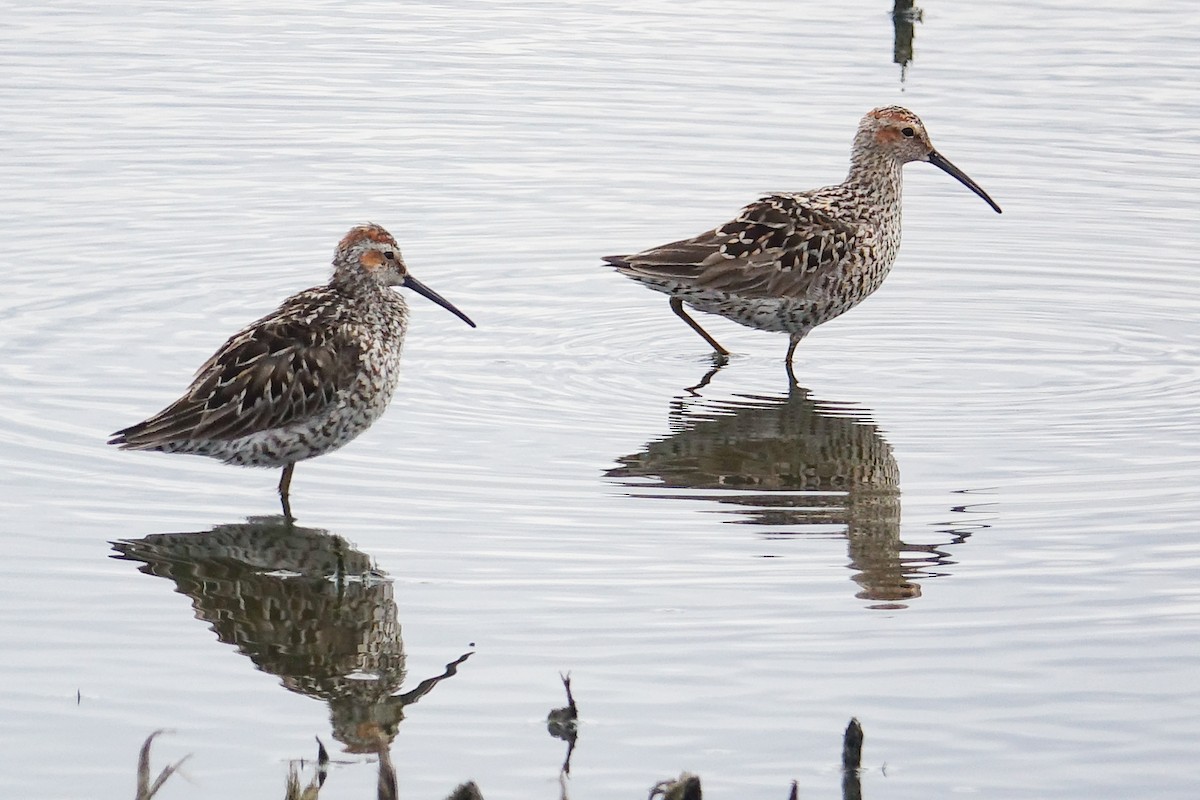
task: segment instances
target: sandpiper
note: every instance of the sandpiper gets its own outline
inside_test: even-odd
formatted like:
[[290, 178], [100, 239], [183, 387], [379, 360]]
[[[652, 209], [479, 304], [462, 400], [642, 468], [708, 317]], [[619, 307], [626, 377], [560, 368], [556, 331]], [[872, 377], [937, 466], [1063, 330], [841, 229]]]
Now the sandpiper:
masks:
[[670, 296], [670, 307], [723, 358], [729, 353], [684, 311], [684, 302], [699, 311], [718, 314], [753, 329], [788, 332], [790, 339], [786, 357], [789, 372], [797, 343], [813, 328], [844, 313], [880, 287], [895, 260], [901, 237], [902, 165], [914, 161], [926, 161], [950, 174], [1000, 213], [1001, 209], [974, 181], [933, 148], [923, 123], [914, 113], [900, 106], [874, 108], [862, 118], [854, 139], [849, 174], [843, 183], [804, 192], [769, 195], [745, 207], [734, 220], [700, 235], [631, 254], [604, 258], [624, 275]]
[[115, 433], [109, 443], [128, 449], [204, 455], [235, 465], [284, 469], [278, 487], [285, 517], [291, 518], [289, 487], [296, 462], [336, 450], [362, 433], [384, 412], [394, 392], [409, 311], [403, 298], [388, 287], [406, 286], [455, 314], [472, 327], [476, 325], [460, 310], [409, 274], [394, 238], [380, 226], [369, 224], [352, 228], [337, 246], [330, 282], [292, 295], [276, 310], [233, 335], [200, 368], [183, 396], [151, 418]]

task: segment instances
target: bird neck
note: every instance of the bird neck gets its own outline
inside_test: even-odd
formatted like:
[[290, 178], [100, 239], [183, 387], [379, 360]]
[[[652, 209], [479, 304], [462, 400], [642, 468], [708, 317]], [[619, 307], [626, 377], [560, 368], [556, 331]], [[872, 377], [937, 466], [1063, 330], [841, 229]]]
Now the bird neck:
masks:
[[873, 148], [856, 146], [852, 152], [850, 168], [845, 184], [862, 189], [865, 194], [884, 206], [899, 205], [902, 191], [902, 165], [893, 158]]
[[330, 280], [330, 286], [351, 297], [365, 297], [379, 294], [386, 289], [376, 280], [359, 267], [335, 262], [333, 275]]

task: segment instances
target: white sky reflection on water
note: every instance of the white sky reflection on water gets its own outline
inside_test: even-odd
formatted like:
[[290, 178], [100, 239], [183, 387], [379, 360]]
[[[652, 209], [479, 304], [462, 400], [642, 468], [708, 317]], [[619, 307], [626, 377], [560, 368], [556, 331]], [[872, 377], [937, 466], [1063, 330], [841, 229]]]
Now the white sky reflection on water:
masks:
[[[558, 673], [569, 671], [582, 718], [568, 789], [574, 799], [632, 797], [685, 768], [701, 774], [708, 797], [782, 797], [795, 777], [802, 796], [837, 795], [840, 734], [852, 715], [866, 728], [862, 793], [873, 800], [946, 794], [1193, 797], [1199, 733], [1197, 544], [1197, 228], [1194, 11], [1064, 3], [925, 8], [902, 92], [888, 4], [765, 4], [732, 12], [727, 4], [307, 4], [302, 8], [48, 3], [8, 8], [0, 35], [0, 252], [5, 264], [0, 442], [6, 557], [0, 564], [0, 762], [6, 794], [29, 798], [131, 796], [137, 747], [156, 728], [155, 765], [193, 754], [162, 798], [278, 795], [291, 759], [311, 758], [319, 735], [337, 760], [321, 797], [372, 797], [374, 761], [344, 749], [366, 713], [395, 728], [391, 751], [404, 795], [438, 798], [473, 777], [489, 800], [556, 796], [565, 744], [546, 733], [545, 713], [565, 702]], [[273, 473], [104, 447], [105, 435], [162, 407], [224, 338], [292, 292], [323, 280], [337, 238], [366, 219], [394, 232], [414, 273], [477, 320], [475, 331], [417, 297], [399, 391], [387, 416], [344, 451], [298, 466], [292, 498], [306, 537], [219, 539], [275, 507]], [[780, 361], [787, 340], [705, 318], [706, 327], [738, 356], [692, 396], [709, 367], [705, 345], [653, 294], [610, 273], [598, 258], [698, 233], [765, 191], [806, 189], [842, 179], [856, 119], [870, 107], [898, 101], [921, 114], [937, 146], [1005, 208], [1001, 217], [944, 174], [919, 163], [906, 168], [905, 241], [894, 271], [876, 297], [810, 336], [796, 355], [804, 396], [788, 396]], [[410, 692], [468, 651], [475, 653], [394, 719], [395, 702], [350, 703], [333, 671], [400, 681], [388, 691]], [[199, 534], [162, 578], [117, 559], [109, 541], [183, 532]], [[282, 577], [339, 556], [346, 583]], [[252, 611], [271, 608], [285, 660]], [[346, 561], [368, 563], [393, 581], [358, 580]], [[209, 579], [192, 596], [174, 570]], [[348, 664], [358, 649], [393, 661]]]

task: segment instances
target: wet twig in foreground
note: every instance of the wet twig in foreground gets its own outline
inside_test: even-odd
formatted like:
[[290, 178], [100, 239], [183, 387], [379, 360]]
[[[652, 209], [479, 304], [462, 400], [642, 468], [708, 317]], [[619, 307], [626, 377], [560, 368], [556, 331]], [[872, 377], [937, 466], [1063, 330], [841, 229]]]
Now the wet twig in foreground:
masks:
[[150, 780], [150, 753], [153, 740], [159, 735], [165, 732], [163, 728], [153, 732], [146, 738], [140, 750], [138, 762], [136, 800], [150, 800], [158, 791], [170, 776], [176, 772], [179, 768], [190, 756], [185, 756], [173, 764], [170, 764], [162, 770], [151, 785]]

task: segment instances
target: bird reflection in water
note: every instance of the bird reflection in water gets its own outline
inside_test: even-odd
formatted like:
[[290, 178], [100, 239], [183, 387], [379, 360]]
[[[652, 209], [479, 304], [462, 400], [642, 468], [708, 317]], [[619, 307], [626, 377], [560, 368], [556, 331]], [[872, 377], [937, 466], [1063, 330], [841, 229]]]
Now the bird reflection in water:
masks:
[[[670, 436], [648, 443], [643, 451], [618, 459], [619, 466], [608, 471], [607, 476], [618, 480], [636, 496], [710, 500], [731, 508], [737, 522], [771, 527], [772, 538], [801, 534], [846, 536], [854, 581], [862, 587], [855, 597], [872, 602], [872, 608], [904, 608], [904, 602], [922, 594], [917, 579], [938, 576], [952, 562], [946, 549], [971, 535], [964, 529], [945, 532], [945, 541], [933, 544], [909, 544], [900, 539], [901, 508], [898, 464], [891, 448], [865, 410], [853, 405], [814, 400], [806, 389], [794, 385], [785, 396], [738, 395], [727, 401], [708, 401], [695, 393], [713, 377], [711, 372], [685, 397], [674, 400], [670, 412]], [[663, 493], [663, 488], [688, 492]]]
[[177, 591], [191, 598], [196, 617], [208, 623], [220, 641], [233, 645], [262, 671], [279, 676], [287, 689], [328, 703], [334, 737], [351, 753], [379, 753], [393, 741], [406, 708], [428, 694], [439, 682], [454, 675], [471, 650], [447, 664], [443, 673], [425, 680], [407, 692], [399, 693], [407, 674], [404, 648], [391, 579], [374, 565], [370, 557], [326, 531], [292, 525], [282, 516], [251, 518], [245, 523], [222, 525], [206, 532], [157, 534], [113, 543], [118, 559], [140, 562], [139, 571], [175, 581]]

